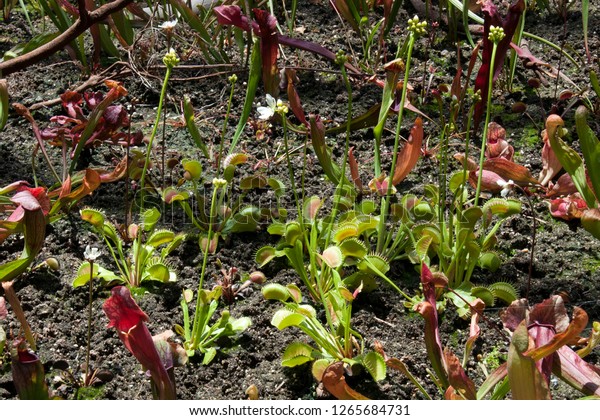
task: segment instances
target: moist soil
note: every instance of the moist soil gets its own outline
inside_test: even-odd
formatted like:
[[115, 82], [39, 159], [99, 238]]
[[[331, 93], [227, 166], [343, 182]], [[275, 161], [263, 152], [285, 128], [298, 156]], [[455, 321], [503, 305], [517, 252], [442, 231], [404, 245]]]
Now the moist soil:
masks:
[[[511, 283], [534, 304], [559, 292], [565, 299], [570, 313], [574, 305], [584, 308], [591, 320], [600, 319], [600, 244], [575, 221], [568, 223], [551, 218], [546, 200], [531, 195], [531, 208], [522, 193], [515, 195], [523, 201], [523, 212], [507, 221], [498, 232], [498, 251], [503, 263], [495, 273], [477, 270], [472, 282], [485, 285], [500, 279]], [[72, 283], [87, 245], [103, 247], [98, 237], [80, 220], [77, 208], [47, 227], [46, 241], [37, 262], [53, 257], [60, 261], [60, 271], [39, 267], [20, 277], [14, 286], [38, 343], [38, 352], [54, 397], [76, 399], [77, 381], [86, 358], [88, 287], [72, 288]], [[308, 364], [294, 368], [281, 367], [282, 352], [291, 341], [311, 342], [296, 329], [277, 330], [269, 321], [281, 304], [266, 301], [256, 285], [228, 307], [233, 317], [249, 316], [253, 324], [235, 339], [220, 342], [216, 358], [206, 367], [198, 356], [175, 370], [178, 399], [247, 399], [246, 390], [254, 384], [261, 399], [311, 399], [331, 397], [316, 384]], [[535, 90], [527, 86], [533, 73], [518, 65], [512, 93], [507, 91], [504, 74], [493, 94], [493, 118], [505, 127], [517, 154], [515, 160], [528, 167], [536, 177], [542, 167], [540, 133], [546, 113], [553, 107], [563, 114], [569, 128], [573, 126], [573, 111], [568, 102], [555, 101], [557, 91], [589, 88], [583, 64], [578, 68], [554, 50], [533, 40], [529, 46], [535, 56], [555, 67], [560, 66], [574, 84], [561, 80]], [[219, 69], [176, 69], [168, 90], [165, 132], [167, 157], [200, 159], [207, 175], [215, 168], [200, 155], [181, 120], [181, 100], [189, 94], [197, 113], [196, 123], [208, 144], [219, 144], [229, 93], [228, 75], [235, 73], [240, 78], [233, 97], [226, 140], [233, 134], [243, 106], [246, 74], [234, 47], [230, 50], [233, 65]], [[382, 283], [375, 291], [360, 293], [353, 306], [353, 328], [362, 334], [366, 349], [380, 342], [389, 356], [400, 358], [433, 398], [443, 398], [427, 373], [432, 368], [426, 356], [422, 318], [404, 306], [404, 298]], [[91, 364], [110, 379], [87, 394], [87, 398], [116, 399], [152, 399], [149, 380], [136, 359], [125, 348], [100, 308], [111, 290], [96, 283], [93, 290]], [[196, 232], [178, 208], [163, 207], [163, 227], [190, 233], [188, 240], [172, 254], [170, 262], [179, 277], [175, 284], [153, 285], [135, 296], [140, 307], [149, 315], [149, 331], [156, 334], [184, 323], [180, 303], [182, 289], [197, 289], [202, 259]], [[345, 86], [335, 66], [309, 54], [285, 49], [278, 65], [298, 66], [298, 91], [307, 112], [319, 114], [328, 128], [346, 120], [348, 99]], [[8, 77], [10, 100], [30, 106], [55, 99], [66, 90], [82, 85], [88, 78], [65, 52]], [[135, 67], [119, 66], [109, 77], [121, 81], [130, 93], [124, 102], [132, 107], [132, 128], [149, 137], [158, 102], [162, 73], [150, 65], [165, 52], [157, 44], [154, 50], [134, 51], [128, 56]], [[447, 28], [443, 21], [433, 32], [434, 43], [422, 38], [415, 49], [411, 82], [415, 93], [453, 81], [458, 51], [446, 37]], [[334, 51], [362, 51], [357, 36], [338, 20], [327, 1], [299, 1], [295, 36], [317, 42]], [[35, 140], [29, 122], [11, 113], [6, 129], [0, 135], [0, 153], [4, 167], [0, 174], [0, 186], [23, 180], [33, 183], [31, 164]], [[262, 246], [276, 244], [277, 238], [268, 234], [264, 222], [256, 233], [231, 234], [208, 259], [205, 287], [213, 287], [219, 271], [217, 263], [248, 273], [257, 269], [254, 254]], [[283, 130], [275, 122], [261, 140], [248, 128], [238, 148], [250, 157], [238, 172], [243, 175], [259, 172], [290, 183], [283, 148]], [[527, 30], [569, 50], [579, 63], [585, 63], [581, 26], [582, 20], [577, 4], [569, 11], [566, 22], [556, 15], [537, 11], [527, 13]], [[490, 370], [506, 356], [508, 338], [500, 332], [499, 305], [485, 310], [485, 318], [466, 373], [479, 385], [485, 378], [484, 367]], [[386, 379], [377, 383], [365, 375], [347, 378], [352, 387], [373, 399], [418, 399], [424, 397], [404, 375], [389, 369]], [[424, 123], [430, 150], [419, 162], [415, 170], [398, 187], [399, 194], [422, 194], [424, 185], [437, 181], [440, 156], [435, 152], [440, 130], [432, 122]], [[305, 164], [302, 154], [303, 135], [291, 135], [292, 163], [297, 170], [305, 165], [305, 194], [325, 198], [324, 212], [329, 208], [332, 189], [310, 147]], [[115, 223], [124, 222], [126, 184], [105, 184], [79, 204], [100, 209]], [[470, 326], [450, 307], [441, 316], [442, 343], [461, 357]], [[381, 89], [364, 78], [351, 78], [353, 115], [361, 115], [381, 99]], [[373, 133], [370, 129], [352, 131], [350, 141], [361, 164], [361, 175], [365, 185], [372, 174]], [[21, 14], [13, 10], [12, 19], [1, 26], [0, 51], [5, 51], [32, 36]], [[122, 148], [104, 145], [85, 156], [81, 167], [110, 168], [124, 156]], [[393, 262], [389, 275], [408, 295], [418, 292], [418, 274], [409, 262]], [[262, 267], [268, 282], [302, 284], [297, 274], [280, 258]], [[17, 399], [8, 356], [4, 354], [0, 368], [0, 399]], [[7, 262], [21, 254], [22, 239], [14, 235], [0, 246], [0, 261]], [[64, 114], [59, 102], [38, 107], [33, 115], [41, 127], [48, 126], [50, 116]], [[52, 184], [47, 165], [38, 153], [34, 159], [41, 185]], [[335, 159], [341, 162], [345, 137], [343, 133], [328, 137]], [[383, 163], [389, 166], [394, 126], [390, 123], [382, 148]], [[553, 380], [554, 398], [577, 398], [582, 395]], [[244, 201], [266, 203], [274, 197], [268, 189], [250, 193]], [[9, 316], [2, 324], [9, 336], [19, 335], [19, 325], [9, 308]], [[386, 57], [393, 57], [396, 43], [405, 36], [402, 23], [395, 32]], [[417, 11], [407, 2], [400, 10], [397, 21], [404, 22]], [[595, 55], [600, 48], [599, 32], [590, 30], [590, 49]], [[592, 4], [589, 28], [600, 26], [599, 9]], [[157, 145], [152, 180], [159, 181], [160, 149]], [[527, 114], [510, 113], [517, 100], [527, 104]], [[472, 50], [464, 46], [459, 51], [461, 63], [467, 64]], [[453, 141], [449, 155], [463, 151], [461, 138]], [[116, 269], [105, 251], [99, 261], [104, 267]], [[204, 64], [192, 52], [181, 64]], [[179, 165], [165, 180], [174, 184], [181, 174]], [[423, 111], [439, 119], [434, 105], [425, 103]], [[284, 203], [294, 209], [290, 185]], [[53, 160], [60, 163], [60, 151], [49, 149]], [[533, 217], [537, 220], [535, 243], [532, 247]], [[403, 134], [407, 134], [413, 116], [409, 114]], [[531, 251], [535, 255], [529, 279]], [[597, 350], [587, 360], [597, 362]], [[594, 121], [591, 128], [598, 134], [598, 124]], [[265, 103], [259, 90], [256, 101]]]

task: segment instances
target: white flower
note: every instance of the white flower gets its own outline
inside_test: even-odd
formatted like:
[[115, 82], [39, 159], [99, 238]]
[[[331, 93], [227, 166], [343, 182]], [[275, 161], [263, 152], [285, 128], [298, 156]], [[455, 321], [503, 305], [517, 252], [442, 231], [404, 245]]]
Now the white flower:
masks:
[[515, 186], [515, 184], [513, 180], [506, 181], [502, 180], [498, 180], [496, 184], [502, 187], [501, 194], [502, 197], [507, 197], [510, 192], [514, 190]]
[[98, 248], [94, 247], [90, 247], [90, 245], [87, 245], [85, 250], [84, 253], [84, 258], [89, 261], [93, 261], [97, 259], [101, 254], [101, 253]]
[[166, 21], [162, 23], [159, 27], [164, 30], [168, 31], [172, 31], [174, 29], [178, 22], [177, 17], [175, 20], [171, 21]]
[[257, 110], [259, 114], [258, 118], [262, 120], [269, 120], [274, 114], [276, 110], [277, 104], [276, 100], [268, 93], [266, 96], [266, 101], [267, 107], [259, 106]]

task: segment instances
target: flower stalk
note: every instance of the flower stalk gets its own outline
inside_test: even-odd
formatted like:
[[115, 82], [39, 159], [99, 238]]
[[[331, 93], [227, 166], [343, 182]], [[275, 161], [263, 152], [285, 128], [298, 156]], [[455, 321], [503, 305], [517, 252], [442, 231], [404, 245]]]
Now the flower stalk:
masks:
[[493, 43], [491, 56], [490, 69], [492, 69], [489, 74], [489, 75], [486, 110], [486, 115], [483, 133], [482, 136], [482, 144], [479, 162], [479, 174], [478, 178], [474, 205], [478, 206], [481, 188], [483, 165], [487, 141], [488, 127], [490, 121], [491, 107], [491, 96], [493, 85], [495, 61], [498, 45], [505, 35], [503, 27], [496, 27], [492, 25], [490, 28], [489, 40]]
[[166, 67], [166, 71], [160, 95], [156, 118], [150, 138], [148, 142], [145, 160], [140, 180], [140, 187], [141, 201], [140, 208], [142, 212], [144, 208], [145, 181], [149, 165], [152, 148], [158, 129], [163, 106], [165, 101], [167, 87], [173, 68], [179, 64], [179, 59], [173, 49], [171, 49], [163, 58], [163, 62]]

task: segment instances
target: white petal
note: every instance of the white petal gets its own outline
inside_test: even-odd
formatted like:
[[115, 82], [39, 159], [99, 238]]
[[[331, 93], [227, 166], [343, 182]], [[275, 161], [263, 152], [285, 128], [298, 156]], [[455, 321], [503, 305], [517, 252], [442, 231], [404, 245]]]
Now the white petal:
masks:
[[269, 94], [266, 94], [266, 102], [269, 107], [274, 109], [276, 106], [276, 102], [274, 98]]
[[177, 25], [178, 21], [176, 18], [175, 20], [171, 21], [166, 21], [162, 23], [159, 27], [162, 29], [172, 29]]
[[262, 120], [269, 120], [274, 114], [274, 109], [270, 107], [263, 107], [261, 106], [257, 108], [257, 110], [259, 114], [258, 118]]

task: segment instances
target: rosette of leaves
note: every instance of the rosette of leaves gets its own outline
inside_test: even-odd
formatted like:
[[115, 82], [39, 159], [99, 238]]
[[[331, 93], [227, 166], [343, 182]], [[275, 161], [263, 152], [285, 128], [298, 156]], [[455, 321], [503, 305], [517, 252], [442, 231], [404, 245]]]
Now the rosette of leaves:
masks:
[[497, 242], [496, 234], [501, 225], [508, 217], [520, 213], [521, 207], [520, 201], [514, 199], [492, 198], [482, 205], [469, 207], [462, 205], [465, 180], [463, 174], [459, 172], [452, 176], [449, 183], [450, 190], [456, 194], [448, 213], [440, 215], [440, 193], [437, 186], [429, 185], [425, 187], [425, 196], [405, 195], [395, 209], [404, 225], [410, 230], [413, 239], [407, 247], [408, 258], [415, 264], [437, 265], [437, 270], [445, 274], [448, 280], [448, 286], [456, 292], [445, 294], [457, 307], [460, 316], [468, 316], [470, 307], [465, 303], [481, 298], [487, 306], [493, 306], [497, 298], [509, 303], [518, 297], [514, 286], [506, 282], [499, 282], [486, 286], [476, 286], [470, 281], [476, 266], [494, 272], [500, 267], [501, 260], [495, 249]]
[[222, 163], [224, 169], [222, 178], [226, 180], [229, 187], [219, 192], [217, 196], [216, 214], [210, 214], [212, 191], [204, 187], [208, 184], [203, 176], [202, 165], [197, 160], [184, 159], [182, 163], [183, 175], [175, 187], [167, 187], [162, 194], [163, 199], [167, 204], [177, 203], [184, 211], [189, 220], [201, 231], [201, 243], [206, 240], [207, 233], [211, 224], [213, 235], [210, 251], [215, 252], [220, 237], [226, 238], [230, 233], [253, 232], [257, 230], [258, 225], [268, 211], [253, 205], [244, 205], [243, 201], [247, 193], [254, 189], [272, 188], [275, 194], [278, 209], [281, 208], [279, 201], [284, 191], [283, 183], [274, 178], [270, 178], [258, 173], [240, 179], [237, 186], [241, 192], [234, 197], [234, 182], [236, 167], [247, 162], [250, 156], [239, 153], [227, 156]]
[[269, 300], [276, 300], [282, 303], [285, 307], [278, 310], [272, 317], [271, 324], [280, 330], [287, 328], [294, 327], [302, 331], [313, 341], [313, 345], [302, 342], [294, 342], [287, 347], [282, 356], [282, 366], [293, 367], [307, 363], [312, 363], [312, 374], [318, 382], [323, 382], [327, 389], [331, 389], [325, 381], [324, 375], [328, 368], [340, 362], [344, 364], [346, 373], [350, 375], [358, 374], [361, 369], [366, 370], [376, 382], [386, 378], [386, 366], [383, 357], [374, 351], [365, 352], [363, 340], [360, 334], [351, 328], [351, 306], [354, 296], [350, 291], [342, 286], [330, 290], [323, 299], [326, 305], [326, 324], [320, 320], [313, 306], [301, 303], [303, 298], [300, 290], [295, 284], [283, 285], [272, 283], [263, 287], [262, 292], [264, 297]]
[[[375, 202], [368, 200], [363, 201], [353, 210], [345, 211], [332, 225], [330, 216], [323, 218], [316, 217], [323, 201], [318, 197], [314, 196], [305, 200], [302, 210], [303, 214], [301, 219], [287, 222], [275, 221], [268, 228], [268, 233], [282, 237], [276, 246], [266, 246], [259, 249], [256, 254], [256, 261], [261, 267], [275, 258], [285, 257], [303, 281], [315, 301], [320, 300], [319, 296], [329, 291], [336, 284], [337, 278], [346, 286], [366, 291], [373, 290], [376, 286], [375, 278], [380, 277], [402, 294], [398, 288], [386, 275], [390, 268], [389, 261], [386, 255], [370, 251], [367, 245], [376, 231], [380, 217], [372, 215], [376, 208]], [[395, 241], [389, 248], [391, 256], [393, 247], [402, 241]]]
[[[94, 231], [102, 237], [113, 260], [118, 269], [118, 274], [93, 262], [93, 277], [98, 278], [107, 283], [124, 283], [131, 287], [140, 287], [142, 283], [147, 281], [172, 282], [176, 281], [177, 277], [174, 271], [168, 265], [167, 258], [181, 243], [185, 238], [185, 234], [181, 233], [177, 234], [165, 229], [157, 229], [156, 225], [160, 218], [160, 212], [154, 208], [146, 210], [142, 215], [142, 222], [140, 226], [133, 224], [129, 226], [126, 232], [119, 232], [115, 226], [107, 220], [104, 214], [96, 209], [87, 208], [80, 211], [82, 219], [92, 225]], [[87, 261], [82, 263], [73, 282], [74, 287], [83, 286], [90, 280], [91, 263]], [[131, 240], [131, 246], [127, 250], [127, 244]]]
[[248, 328], [252, 323], [250, 317], [233, 318], [228, 310], [223, 310], [220, 316], [213, 322], [218, 306], [218, 302], [222, 294], [222, 288], [218, 287], [211, 291], [202, 289], [197, 296], [196, 307], [193, 320], [190, 320], [189, 308], [188, 304], [193, 300], [193, 292], [188, 289], [184, 290], [181, 302], [180, 302], [183, 312], [184, 326], [175, 325], [174, 330], [185, 339], [184, 345], [187, 355], [191, 357], [198, 352], [203, 355], [203, 364], [207, 366], [214, 358], [219, 348], [219, 344], [224, 338], [237, 336]]

